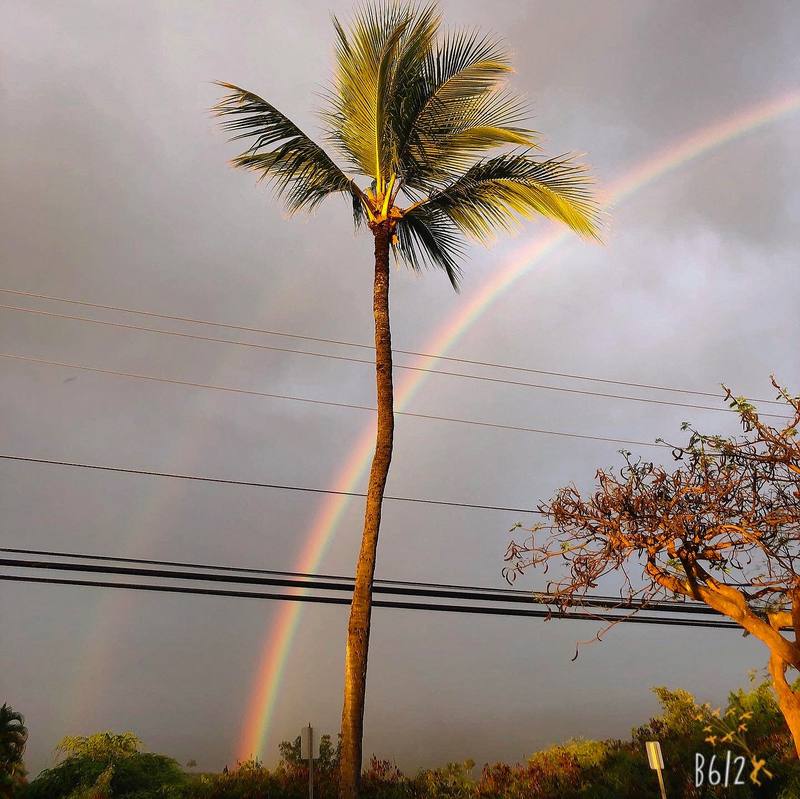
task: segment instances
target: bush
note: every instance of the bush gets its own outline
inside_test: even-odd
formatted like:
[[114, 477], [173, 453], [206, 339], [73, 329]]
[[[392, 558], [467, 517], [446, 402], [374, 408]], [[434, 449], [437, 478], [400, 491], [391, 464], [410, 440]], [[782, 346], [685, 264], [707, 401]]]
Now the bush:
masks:
[[[471, 760], [421, 771], [414, 777], [405, 776], [392, 761], [372, 758], [362, 777], [363, 799], [634, 799], [659, 794], [656, 777], [648, 765], [643, 742], [660, 740], [667, 768], [664, 774], [670, 799], [798, 799], [800, 795], [800, 763], [769, 683], [755, 684], [751, 689], [732, 692], [716, 717], [707, 706], [699, 707], [687, 691], [655, 688], [662, 712], [633, 731], [628, 741], [574, 739], [534, 753], [525, 763], [511, 765], [504, 763], [486, 764], [476, 779], [471, 776], [475, 765]], [[60, 764], [38, 776], [22, 794], [29, 799], [271, 799], [306, 799], [309, 773], [300, 755], [300, 738], [280, 745], [281, 762], [271, 771], [257, 761], [244, 762], [220, 774], [185, 775], [171, 758], [142, 752], [140, 741], [131, 734], [104, 733], [84, 738], [65, 738], [59, 749], [65, 757]], [[758, 788], [749, 783], [740, 787], [694, 787], [694, 754], [699, 751], [709, 759], [714, 750], [704, 726], [711, 718], [747, 720], [746, 740], [751, 752], [764, 759], [774, 777]], [[315, 796], [319, 799], [336, 799], [339, 750], [326, 735], [320, 741], [320, 758], [315, 765]]]
[[186, 783], [186, 776], [175, 761], [165, 756], [141, 752], [141, 742], [131, 733], [116, 734], [108, 732], [85, 737], [66, 737], [56, 750], [67, 757], [56, 766], [43, 772], [29, 784], [24, 794], [27, 799], [107, 799], [152, 799], [177, 796]]

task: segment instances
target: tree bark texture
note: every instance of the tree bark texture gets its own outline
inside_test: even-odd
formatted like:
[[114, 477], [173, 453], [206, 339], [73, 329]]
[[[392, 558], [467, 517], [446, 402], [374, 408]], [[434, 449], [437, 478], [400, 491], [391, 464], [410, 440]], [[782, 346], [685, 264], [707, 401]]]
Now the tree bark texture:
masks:
[[389, 253], [391, 233], [387, 222], [374, 226], [375, 262], [373, 305], [374, 312], [377, 403], [377, 425], [376, 444], [370, 472], [361, 545], [356, 568], [354, 588], [349, 620], [345, 660], [344, 699], [342, 718], [339, 799], [358, 799], [362, 760], [362, 742], [373, 581], [384, 491], [392, 455], [394, 426], [392, 356], [389, 313]]
[[792, 736], [796, 752], [800, 759], [800, 697], [792, 690], [786, 678], [787, 663], [777, 654], [772, 651], [769, 664], [770, 672], [779, 707]]

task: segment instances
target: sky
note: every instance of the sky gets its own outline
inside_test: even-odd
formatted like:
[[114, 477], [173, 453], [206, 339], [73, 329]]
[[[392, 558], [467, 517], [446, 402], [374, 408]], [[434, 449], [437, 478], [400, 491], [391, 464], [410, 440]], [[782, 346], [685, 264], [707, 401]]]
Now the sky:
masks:
[[[350, 2], [16, 2], [1, 3], [0, 288], [349, 341], [371, 340], [371, 242], [353, 231], [345, 203], [331, 199], [310, 218], [289, 218], [266, 188], [226, 163], [236, 153], [207, 111], [221, 93], [214, 80], [236, 83], [265, 96], [313, 135], [332, 60], [331, 12], [347, 18]], [[704, 154], [613, 207], [603, 245], [575, 239], [541, 261], [491, 306], [454, 346], [450, 355], [613, 379], [713, 391], [724, 381], [738, 393], [771, 398], [770, 373], [800, 391], [797, 218], [800, 211], [800, 111]], [[657, 710], [652, 686], [681, 686], [715, 703], [767, 662], [759, 644], [734, 632], [623, 625], [571, 663], [576, 639], [592, 637], [596, 624], [379, 610], [373, 616], [364, 749], [410, 770], [451, 760], [515, 760], [571, 736], [623, 736]], [[514, 87], [528, 95], [546, 153], [583, 152], [601, 190], [647, 158], [709, 125], [800, 88], [799, 8], [785, 2], [460, 2], [441, 2], [446, 25], [491, 31], [509, 43], [515, 61]], [[55, 744], [65, 735], [131, 729], [152, 749], [211, 770], [233, 765], [265, 638], [280, 612], [280, 603], [0, 582], [0, 698], [25, 714], [30, 731], [27, 761], [32, 774], [52, 763]], [[361, 411], [229, 394], [2, 359], [0, 367], [0, 453], [325, 488], [333, 485], [370, 415]], [[324, 499], [305, 494], [173, 481], [0, 461], [0, 545], [292, 570]], [[117, 329], [0, 308], [1, 352], [289, 395], [371, 405], [374, 379], [370, 366]], [[389, 494], [528, 508], [570, 481], [587, 488], [597, 467], [619, 463], [618, 445], [399, 417]], [[678, 437], [682, 419], [723, 434], [734, 429], [730, 415], [431, 376], [408, 407], [416, 412], [647, 441]], [[503, 555], [520, 514], [386, 503], [378, 560], [378, 577], [502, 586]], [[303, 612], [261, 757], [275, 763], [278, 744], [311, 720], [320, 732], [336, 733], [340, 717], [346, 607], [308, 606]], [[393, 270], [391, 302], [394, 346], [424, 352], [435, 332], [508, 261], [552, 228], [535, 220], [489, 248], [469, 247], [461, 295], [453, 292], [443, 273]], [[351, 502], [319, 568], [325, 573], [353, 574], [363, 507]], [[0, 303], [73, 315], [76, 306], [0, 293]], [[82, 309], [78, 315], [141, 324], [122, 313]], [[282, 346], [287, 340], [236, 333], [228, 337]], [[517, 585], [541, 590], [545, 577], [530, 572]], [[551, 378], [549, 384], [590, 389], [590, 384]], [[315, 345], [315, 351], [352, 355], [343, 348]], [[172, 330], [198, 332], [192, 325], [160, 323]], [[669, 454], [643, 446], [647, 457]]]

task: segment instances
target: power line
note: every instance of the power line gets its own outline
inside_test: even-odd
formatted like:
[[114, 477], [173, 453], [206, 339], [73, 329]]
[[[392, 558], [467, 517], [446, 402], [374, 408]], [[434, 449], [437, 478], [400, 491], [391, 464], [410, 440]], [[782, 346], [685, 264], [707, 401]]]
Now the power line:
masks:
[[[18, 554], [68, 558], [109, 562], [116, 562], [200, 569], [224, 572], [258, 574], [304, 578], [313, 578], [348, 582], [352, 583], [353, 578], [339, 575], [266, 569], [250, 567], [231, 566], [222, 564], [205, 564], [182, 561], [161, 560], [44, 550], [24, 548], [0, 547], [0, 552]], [[410, 581], [406, 580], [376, 579], [375, 584], [419, 586], [423, 587], [449, 589], [470, 589], [476, 591], [519, 593], [530, 594], [519, 589], [504, 588], [500, 589], [487, 587]]]
[[[595, 614], [576, 611], [566, 611], [513, 608], [501, 608], [489, 606], [412, 602], [375, 599], [372, 603], [373, 607], [516, 617], [549, 618], [596, 621], [647, 624], [675, 626], [742, 630], [735, 622], [707, 619], [687, 619], [633, 615]], [[291, 601], [339, 605], [349, 605], [351, 600], [342, 597], [301, 594], [274, 593], [202, 588], [157, 584], [124, 583], [111, 581], [81, 580], [20, 575], [0, 574], [0, 580], [54, 585], [110, 588], [167, 593], [226, 597]]]
[[[183, 561], [175, 561], [44, 550], [23, 548], [0, 547], [0, 552], [19, 554], [113, 562], [117, 562], [180, 567], [225, 572], [257, 574], [342, 581], [353, 583], [353, 578], [341, 575], [337, 575], [235, 566], [220, 564], [202, 564]], [[556, 596], [547, 592], [528, 591], [521, 589], [403, 580], [376, 578], [374, 584], [413, 586], [434, 589], [447, 589], [529, 596], [534, 595], [543, 599]], [[682, 600], [655, 600], [647, 603], [648, 609], [656, 605], [660, 608], [668, 608], [677, 612], [683, 612], [683, 608], [692, 607], [701, 608], [710, 614], [719, 615], [718, 612], [701, 603]], [[578, 600], [579, 604], [585, 599], [617, 604], [632, 601], [642, 604], [640, 600], [626, 600], [620, 596], [613, 596], [592, 594]], [[751, 587], [753, 583], [730, 583], [739, 587]]]
[[[303, 355], [339, 361], [362, 364], [374, 367], [374, 361], [346, 356], [295, 349], [200, 335], [124, 323], [101, 320], [10, 305], [0, 304], [0, 309], [10, 310], [124, 329], [165, 335], [193, 340], [234, 345], [243, 347], [289, 354]], [[526, 382], [411, 365], [395, 364], [393, 368], [470, 380], [601, 398], [719, 412], [736, 413], [735, 409], [649, 398], [637, 397]], [[787, 418], [778, 414], [761, 413], [764, 417]]]
[[[232, 485], [298, 492], [362, 498], [366, 497], [366, 493], [332, 490], [292, 485], [230, 479], [114, 466], [108, 466], [78, 462], [30, 457], [6, 454], [0, 454], [2, 460], [77, 468], [97, 471], [176, 479], [225, 485]], [[384, 500], [471, 509], [541, 515], [541, 512], [535, 509], [510, 507], [408, 497], [384, 496]]]
[[[80, 364], [37, 358], [9, 353], [0, 353], [0, 357], [18, 361], [80, 370], [101, 374], [118, 376], [160, 383], [227, 392], [243, 395], [254, 396], [326, 406], [376, 412], [376, 407], [359, 404], [329, 401], [209, 384], [160, 377], [138, 373], [92, 367]], [[519, 432], [621, 444], [670, 449], [668, 445], [642, 441], [542, 429], [427, 414], [395, 410], [394, 415], [401, 416]]]
[[[303, 580], [282, 575], [286, 573], [271, 571], [258, 571], [270, 577], [222, 573], [213, 574], [184, 569], [180, 571], [126, 566], [120, 567], [101, 565], [34, 560], [22, 560], [18, 558], [0, 558], [0, 565], [29, 569], [45, 569], [95, 574], [172, 579], [292, 588], [353, 592], [353, 579], [349, 578], [316, 574], [305, 574]], [[373, 592], [436, 599], [476, 600], [493, 603], [518, 603], [544, 605], [556, 605], [557, 597], [546, 593], [464, 586], [445, 588], [423, 583], [389, 582], [375, 581]], [[699, 603], [656, 602], [650, 603], [611, 597], [586, 596], [575, 605], [611, 609], [645, 609], [658, 612], [710, 615], [721, 615], [712, 609]], [[93, 556], [98, 560], [143, 564], [166, 564], [162, 561], [147, 561], [131, 558], [108, 558]], [[63, 553], [49, 553], [49, 557], [56, 556], [77, 559], [85, 556]], [[224, 570], [220, 567], [202, 566], [201, 568]], [[171, 567], [182, 566], [173, 561]], [[6, 547], [0, 551], [9, 551]], [[10, 550], [18, 553], [22, 550]]]
[[[197, 324], [225, 329], [276, 336], [298, 340], [344, 346], [374, 351], [373, 345], [342, 340], [296, 334], [244, 325], [231, 324], [185, 316], [165, 314], [113, 305], [107, 305], [32, 292], [4, 288], [0, 288], [0, 292], [14, 295], [65, 303], [85, 307], [134, 314], [153, 318]], [[714, 398], [720, 399], [719, 393], [685, 389], [626, 381], [593, 377], [584, 375], [537, 369], [508, 364], [427, 353], [393, 348], [394, 353], [405, 355], [506, 370], [600, 383]], [[751, 399], [750, 401], [765, 404], [782, 405], [780, 401], [763, 399]]]
[[[0, 552], [19, 554], [112, 562], [118, 562], [200, 569], [224, 572], [257, 574], [343, 581], [353, 583], [353, 578], [340, 575], [265, 569], [261, 568], [233, 566], [221, 564], [202, 564], [183, 561], [175, 561], [138, 558], [22, 548], [0, 547]], [[533, 593], [542, 596], [547, 596], [546, 592], [534, 592], [511, 588], [501, 588], [447, 583], [449, 584], [379, 578], [373, 581], [377, 584], [412, 586], [441, 589], [466, 590], [529, 596]], [[677, 610], [691, 604], [684, 601], [672, 600], [655, 600], [657, 605], [673, 607]], [[591, 595], [590, 599], [619, 603], [623, 597]]]

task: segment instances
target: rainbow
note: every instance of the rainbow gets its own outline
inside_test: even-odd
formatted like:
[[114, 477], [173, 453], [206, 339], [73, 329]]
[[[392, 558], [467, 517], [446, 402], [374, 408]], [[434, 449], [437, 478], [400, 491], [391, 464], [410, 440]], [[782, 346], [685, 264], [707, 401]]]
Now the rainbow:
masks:
[[[67, 729], [87, 729], [93, 724], [92, 713], [97, 711], [99, 698], [114, 692], [114, 659], [122, 654], [114, 644], [127, 617], [132, 615], [131, 597], [123, 596], [125, 592], [111, 591], [100, 593], [93, 608], [89, 610], [92, 619], [80, 629], [85, 632], [81, 665], [74, 678], [72, 690], [65, 692], [60, 711], [60, 726]], [[177, 501], [184, 488], [178, 484], [168, 485], [171, 481], [165, 481], [166, 485], [160, 489], [151, 491], [127, 521], [132, 534], [122, 539], [126, 546], [121, 554], [130, 557], [149, 557], [148, 550], [158, 529], [158, 520], [167, 515], [171, 505]], [[176, 437], [176, 443], [168, 453], [168, 461], [176, 471], [190, 470], [200, 457], [207, 443], [203, 430], [193, 429], [190, 434]], [[190, 398], [191, 408], [200, 411], [218, 400], [200, 394]], [[211, 374], [212, 381], [222, 376], [222, 364], [218, 364]], [[229, 355], [223, 365], [232, 367], [234, 355]]]
[[[764, 126], [777, 121], [800, 108], [800, 89], [744, 110], [726, 119], [705, 127], [647, 159], [627, 172], [606, 191], [602, 199], [607, 207], [621, 202], [649, 184], [708, 152]], [[300, 603], [286, 603], [279, 611], [278, 618], [265, 640], [237, 751], [240, 761], [255, 757], [262, 753], [302, 609]], [[505, 266], [478, 288], [467, 303], [439, 328], [424, 350], [444, 355], [502, 294], [546, 257], [573, 237], [569, 230], [553, 227], [540, 237], [518, 250]], [[294, 569], [303, 572], [316, 572], [334, 537], [337, 527], [350, 500], [342, 497], [333, 497], [325, 501], [311, 529]], [[375, 430], [373, 421], [362, 433], [347, 459], [333, 487], [337, 491], [356, 491], [369, 467], [373, 451]], [[426, 379], [426, 374], [409, 373], [396, 389], [396, 409], [404, 409]], [[418, 359], [417, 365], [428, 366], [436, 362], [436, 356]]]

